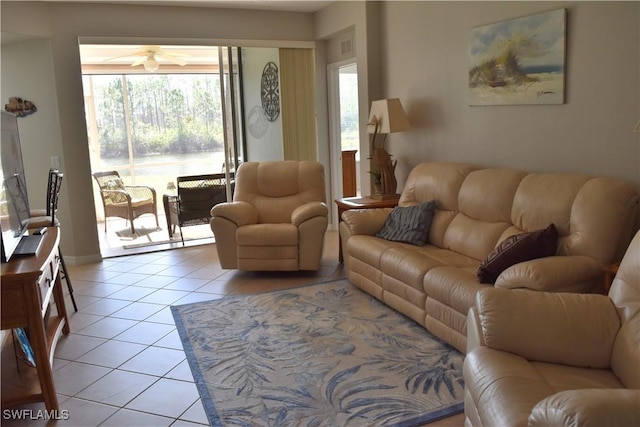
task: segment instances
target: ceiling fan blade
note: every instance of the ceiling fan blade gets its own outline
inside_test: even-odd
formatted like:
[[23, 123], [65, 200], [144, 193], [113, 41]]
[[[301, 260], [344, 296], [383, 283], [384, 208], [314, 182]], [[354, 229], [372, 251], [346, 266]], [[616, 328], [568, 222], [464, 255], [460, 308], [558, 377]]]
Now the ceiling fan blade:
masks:
[[147, 57], [143, 57], [135, 61], [130, 65], [133, 67], [139, 65], [145, 62], [148, 58]]
[[102, 61], [105, 62], [106, 62], [119, 59], [130, 58], [135, 56], [139, 56], [136, 51], [136, 53], [132, 53], [127, 55], [123, 55], [114, 57], [107, 58]]
[[158, 58], [161, 58], [169, 62], [176, 64], [180, 66], [183, 66], [187, 64], [187, 62], [181, 59], [173, 57], [172, 55], [167, 55], [163, 53], [157, 55]]
[[162, 49], [156, 52], [159, 54], [161, 54], [166, 56], [179, 57], [190, 57], [191, 55], [187, 53], [180, 52], [174, 51], [170, 51], [162, 50]]
[[103, 62], [106, 62], [114, 60], [127, 58], [138, 57], [146, 57], [149, 53], [148, 51], [144, 50], [142, 48], [125, 55], [121, 55], [105, 59]]

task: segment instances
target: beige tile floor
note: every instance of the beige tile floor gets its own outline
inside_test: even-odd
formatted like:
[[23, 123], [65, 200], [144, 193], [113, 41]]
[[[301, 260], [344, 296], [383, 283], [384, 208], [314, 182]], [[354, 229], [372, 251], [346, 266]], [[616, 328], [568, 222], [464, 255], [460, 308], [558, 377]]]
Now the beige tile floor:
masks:
[[[67, 308], [70, 314], [71, 334], [60, 339], [54, 358], [54, 377], [61, 409], [67, 411], [70, 418], [47, 424], [45, 420], [27, 420], [5, 419], [3, 411], [2, 426], [38, 426], [45, 425], [68, 426], [199, 426], [208, 424], [170, 310], [171, 305], [221, 298], [227, 295], [263, 292], [302, 284], [336, 279], [344, 276], [342, 265], [337, 262], [338, 234], [330, 230], [326, 236], [321, 268], [316, 272], [256, 273], [221, 270], [214, 245], [210, 244], [173, 250], [106, 259], [96, 264], [69, 267], [79, 312], [75, 313], [67, 295]], [[458, 415], [429, 425], [441, 427], [464, 425], [462, 416]], [[43, 404], [32, 404], [17, 408], [32, 410], [33, 416], [45, 408]]]

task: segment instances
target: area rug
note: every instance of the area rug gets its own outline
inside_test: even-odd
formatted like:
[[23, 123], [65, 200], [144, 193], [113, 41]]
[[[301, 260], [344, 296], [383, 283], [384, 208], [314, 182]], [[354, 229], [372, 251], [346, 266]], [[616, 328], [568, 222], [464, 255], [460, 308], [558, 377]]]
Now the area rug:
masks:
[[388, 307], [344, 280], [340, 280], [290, 289], [259, 294], [233, 296], [216, 300], [170, 307], [210, 425], [216, 426], [417, 426], [462, 412], [464, 386], [462, 376], [463, 355], [435, 337], [418, 324]]

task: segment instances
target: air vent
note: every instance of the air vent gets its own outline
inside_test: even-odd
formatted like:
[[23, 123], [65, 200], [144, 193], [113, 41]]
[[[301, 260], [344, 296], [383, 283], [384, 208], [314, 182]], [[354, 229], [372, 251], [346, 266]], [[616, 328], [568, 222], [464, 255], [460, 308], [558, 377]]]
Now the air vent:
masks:
[[353, 41], [350, 37], [350, 39], [347, 39], [340, 42], [340, 51], [341, 55], [349, 55], [353, 53]]

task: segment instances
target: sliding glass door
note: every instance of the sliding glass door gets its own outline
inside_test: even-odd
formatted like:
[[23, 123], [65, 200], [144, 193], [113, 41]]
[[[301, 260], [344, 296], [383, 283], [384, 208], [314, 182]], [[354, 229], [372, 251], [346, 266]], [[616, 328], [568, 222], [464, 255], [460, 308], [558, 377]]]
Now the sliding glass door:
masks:
[[[147, 66], [148, 58], [136, 67], [125, 53], [135, 51], [133, 46], [81, 45], [86, 114], [92, 168], [93, 172], [116, 170], [127, 185], [142, 185], [154, 188], [157, 195], [159, 215], [169, 217], [171, 212], [164, 212], [163, 196], [174, 194], [177, 176], [209, 174], [226, 174], [227, 196], [231, 197], [231, 184], [235, 168], [243, 161], [245, 151], [242, 120], [242, 69], [238, 47], [162, 47], [163, 51], [176, 56], [182, 64], [174, 65], [158, 60], [150, 72]], [[150, 230], [141, 225], [137, 234], [148, 234], [144, 243], [167, 242], [171, 234], [166, 229], [170, 222], [160, 219], [163, 230]], [[121, 231], [127, 228], [124, 221], [114, 220], [112, 230], [126, 246], [140, 236], [122, 236]], [[104, 220], [100, 193], [96, 191], [96, 210], [99, 220]], [[208, 227], [202, 227], [204, 237], [213, 237]], [[149, 226], [155, 229], [155, 220]]]

